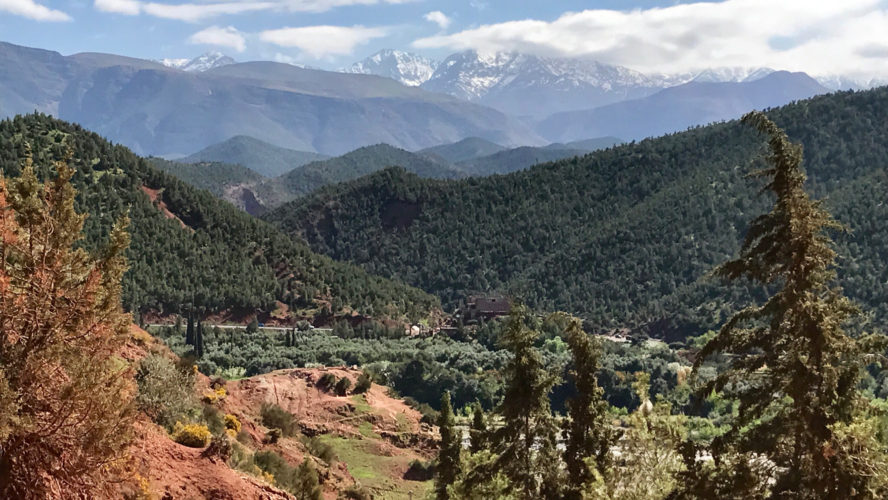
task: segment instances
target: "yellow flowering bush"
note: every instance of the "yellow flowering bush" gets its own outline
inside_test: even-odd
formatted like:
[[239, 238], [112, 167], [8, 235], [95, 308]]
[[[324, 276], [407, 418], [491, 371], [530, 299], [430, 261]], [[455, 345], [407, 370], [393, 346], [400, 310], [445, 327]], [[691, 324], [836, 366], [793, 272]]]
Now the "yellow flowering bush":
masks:
[[224, 420], [225, 428], [232, 431], [236, 434], [241, 431], [242, 425], [238, 418], [232, 414], [225, 414]]
[[205, 425], [197, 424], [183, 424], [177, 421], [172, 436], [173, 440], [178, 443], [189, 447], [198, 448], [202, 448], [207, 446], [212, 438], [212, 434]]

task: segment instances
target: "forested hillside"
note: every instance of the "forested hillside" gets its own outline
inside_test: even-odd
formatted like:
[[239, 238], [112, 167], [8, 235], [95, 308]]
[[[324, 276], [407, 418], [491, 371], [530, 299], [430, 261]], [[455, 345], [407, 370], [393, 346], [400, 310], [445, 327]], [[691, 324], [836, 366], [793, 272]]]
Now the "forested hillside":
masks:
[[[294, 168], [286, 173], [277, 177], [265, 178], [256, 173], [271, 168], [281, 168], [282, 164], [275, 159], [276, 152], [258, 147], [250, 154], [213, 155], [214, 159], [230, 156], [238, 164], [222, 163], [215, 161], [190, 164], [151, 158], [155, 166], [198, 188], [205, 189], [255, 215], [262, 215], [266, 210], [311, 193], [327, 185], [353, 180], [394, 165], [425, 178], [448, 179], [510, 173], [544, 162], [579, 156], [620, 143], [618, 138], [600, 138], [566, 144], [556, 143], [543, 147], [522, 147], [507, 149], [479, 138], [471, 138], [458, 142], [415, 152], [411, 152], [385, 144], [364, 147], [338, 157], [311, 162]], [[272, 167], [259, 166], [266, 159], [272, 163]], [[247, 165], [244, 158], [255, 164], [250, 168], [240, 165]], [[234, 146], [228, 145], [223, 150]]]
[[281, 175], [310, 162], [324, 160], [327, 156], [311, 152], [293, 150], [276, 146], [252, 137], [240, 135], [207, 147], [180, 160], [185, 163], [221, 162], [238, 164], [266, 177], [273, 177]]
[[378, 144], [373, 146], [363, 147], [341, 156], [326, 160], [312, 162], [294, 169], [283, 175], [263, 182], [252, 189], [265, 206], [274, 207], [298, 197], [307, 195], [326, 185], [352, 180], [391, 166], [399, 166], [422, 177], [452, 179], [465, 176], [445, 161], [410, 152], [387, 144]]
[[227, 187], [258, 183], [267, 178], [246, 167], [236, 163], [226, 163], [213, 161], [189, 163], [166, 160], [159, 158], [153, 157], [149, 159], [152, 166], [166, 172], [195, 187], [207, 190], [217, 196], [222, 197], [225, 193]]
[[84, 228], [87, 247], [95, 247], [100, 235], [107, 235], [114, 220], [124, 212], [130, 212], [132, 241], [128, 254], [130, 268], [124, 278], [123, 302], [129, 310], [175, 312], [192, 303], [206, 311], [235, 310], [245, 313], [289, 310], [292, 316], [311, 316], [354, 311], [379, 317], [424, 317], [438, 300], [418, 290], [367, 274], [355, 266], [338, 263], [312, 252], [308, 247], [212, 196], [209, 192], [198, 190], [160, 171], [125, 148], [114, 145], [80, 127], [39, 114], [0, 121], [0, 172], [8, 176], [18, 175], [21, 163], [30, 150], [36, 164], [41, 166], [40, 177], [46, 177], [52, 161], [64, 158], [69, 150], [76, 172], [73, 181], [78, 191], [78, 210], [90, 213]]
[[575, 156], [581, 156], [587, 154], [590, 150], [575, 149], [567, 147], [531, 147], [527, 146], [501, 151], [490, 155], [459, 162], [456, 167], [472, 176], [482, 176], [498, 174], [505, 174], [521, 170], [536, 164], [559, 160]]
[[[750, 218], [769, 203], [745, 177], [752, 167], [749, 160], [762, 151], [754, 132], [734, 121], [626, 145], [500, 177], [445, 181], [423, 180], [400, 169], [390, 169], [348, 184], [328, 187], [309, 197], [285, 205], [266, 217], [288, 231], [305, 237], [315, 249], [338, 259], [356, 262], [371, 272], [397, 278], [439, 295], [448, 307], [456, 305], [469, 291], [501, 290], [524, 298], [532, 307], [577, 312], [600, 328], [630, 326], [668, 337], [698, 333], [715, 325], [732, 310], [739, 288], [726, 291], [707, 275], [715, 265], [735, 255], [739, 247], [736, 235], [744, 232]], [[888, 88], [823, 96], [769, 111], [768, 115], [804, 146], [809, 189], [818, 197], [828, 197], [828, 207], [852, 231], [836, 235], [842, 260], [837, 274], [848, 295], [865, 306], [870, 321], [888, 319], [888, 228], [882, 223], [888, 216], [888, 174]]]

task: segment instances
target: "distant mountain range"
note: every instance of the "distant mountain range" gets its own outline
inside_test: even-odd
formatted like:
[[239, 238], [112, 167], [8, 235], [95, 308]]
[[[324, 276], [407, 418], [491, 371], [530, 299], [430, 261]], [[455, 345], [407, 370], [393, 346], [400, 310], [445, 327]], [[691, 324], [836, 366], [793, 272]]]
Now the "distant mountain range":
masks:
[[[273, 62], [238, 62], [216, 51], [191, 60], [150, 61], [109, 54], [87, 53], [63, 56], [55, 52], [0, 43], [0, 117], [39, 111], [82, 124], [141, 154], [172, 158], [196, 155], [187, 161], [241, 163], [270, 178], [324, 156], [337, 156], [370, 145], [385, 143], [411, 152], [474, 138], [512, 148], [598, 137], [618, 137], [628, 140], [674, 132], [720, 120], [736, 118], [749, 109], [781, 105], [851, 83], [840, 79], [825, 87], [803, 73], [791, 75], [766, 68], [713, 68], [697, 73], [649, 75], [583, 58], [551, 58], [518, 53], [485, 54], [469, 50], [451, 55], [440, 63], [417, 55], [386, 49], [338, 73]], [[247, 165], [230, 143], [217, 152], [200, 150], [242, 135], [302, 153], [302, 159], [293, 157]], [[497, 166], [491, 170], [466, 167], [467, 174], [502, 170]], [[544, 162], [551, 153], [528, 155]]]
[[157, 61], [164, 65], [164, 66], [190, 72], [203, 72], [214, 68], [237, 63], [234, 59], [219, 52], [208, 52], [193, 59], [162, 59]]
[[629, 100], [588, 110], [564, 112], [552, 115], [538, 124], [537, 131], [551, 141], [569, 141], [595, 135], [613, 135], [627, 139], [639, 139], [656, 136], [714, 122], [738, 118], [749, 110], [773, 107], [828, 92], [828, 90], [806, 74], [780, 71], [752, 81], [732, 82], [713, 82], [695, 81], [665, 89], [641, 99]]
[[517, 53], [499, 53], [486, 55], [473, 51], [465, 51], [450, 56], [441, 63], [430, 79], [422, 84], [422, 88], [455, 96], [492, 107], [516, 116], [543, 117], [555, 112], [593, 107], [652, 94], [671, 82], [653, 79], [641, 73], [622, 67], [606, 65], [592, 60], [549, 58]]
[[425, 89], [448, 94], [492, 107], [516, 116], [544, 117], [558, 112], [585, 109], [650, 95], [662, 89], [694, 81], [705, 82], [735, 82], [754, 81], [775, 71], [769, 68], [722, 67], [693, 73], [647, 75], [624, 67], [609, 65], [585, 58], [561, 58], [543, 57], [512, 52], [485, 54], [470, 50], [453, 54], [440, 63], [415, 54], [391, 50], [383, 50], [343, 71], [374, 74], [391, 78], [409, 85], [420, 85]]
[[[178, 161], [151, 158], [156, 167], [172, 174], [193, 186], [207, 190], [254, 215], [261, 215], [269, 209], [314, 192], [326, 186], [359, 178], [395, 165], [423, 178], [449, 179], [510, 173], [537, 164], [582, 155], [622, 143], [620, 139], [608, 137], [537, 147], [524, 146], [510, 149], [495, 143], [474, 137], [457, 142], [411, 152], [386, 144], [363, 147], [338, 157], [306, 162], [309, 153], [289, 150], [249, 137], [240, 136], [211, 146], [199, 153]], [[284, 174], [272, 176], [267, 172], [278, 172], [286, 169]]]
[[347, 73], [370, 74], [390, 78], [409, 86], [418, 86], [430, 79], [438, 66], [438, 62], [425, 57], [410, 53], [391, 49], [385, 49], [340, 71]]
[[183, 72], [156, 62], [105, 54], [78, 54], [66, 57], [54, 52], [0, 43], [0, 118], [39, 110], [79, 123], [142, 154], [170, 157], [186, 155], [238, 135], [246, 135], [298, 150], [331, 155], [342, 154], [368, 144], [387, 143], [408, 149], [417, 149], [477, 136], [510, 146], [545, 143], [527, 124], [489, 108], [452, 97], [404, 86], [392, 80], [371, 75], [348, 74], [300, 68], [286, 64], [263, 62], [228, 64], [201, 72]]

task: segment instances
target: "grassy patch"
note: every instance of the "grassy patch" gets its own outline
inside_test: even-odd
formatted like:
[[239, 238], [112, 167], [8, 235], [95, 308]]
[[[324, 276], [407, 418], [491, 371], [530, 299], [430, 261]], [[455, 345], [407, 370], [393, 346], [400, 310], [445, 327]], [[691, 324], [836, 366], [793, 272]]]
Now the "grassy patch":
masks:
[[372, 413], [373, 409], [367, 402], [363, 394], [358, 394], [351, 397], [352, 401], [355, 406], [355, 413]]
[[397, 423], [399, 432], [405, 433], [412, 431], [411, 426], [406, 415], [402, 413], [398, 413], [396, 416]]
[[371, 490], [377, 498], [389, 500], [399, 500], [411, 498], [422, 498], [430, 491], [431, 482], [424, 482], [408, 481], [398, 477], [396, 471], [405, 471], [408, 467], [413, 458], [409, 456], [396, 456], [392, 457], [380, 456], [376, 447], [376, 441], [368, 439], [350, 439], [339, 436], [323, 435], [318, 438], [325, 443], [333, 447], [340, 461], [346, 464], [350, 473], [364, 486]]
[[361, 435], [368, 438], [380, 439], [382, 437], [373, 431], [373, 425], [369, 422], [363, 422], [357, 427]]

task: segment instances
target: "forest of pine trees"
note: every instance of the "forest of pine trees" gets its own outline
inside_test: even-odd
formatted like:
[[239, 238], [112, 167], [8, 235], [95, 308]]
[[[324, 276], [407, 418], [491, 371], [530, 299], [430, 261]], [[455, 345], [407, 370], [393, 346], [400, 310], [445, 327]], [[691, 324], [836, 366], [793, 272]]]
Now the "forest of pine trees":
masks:
[[[331, 316], [357, 310], [372, 317], [420, 320], [439, 307], [436, 299], [425, 292], [365, 273], [362, 269], [312, 253], [302, 241], [294, 240], [240, 210], [153, 167], [149, 161], [78, 126], [44, 115], [35, 114], [0, 120], [0, 176], [15, 177], [21, 174], [21, 164], [29, 154], [34, 158], [36, 176], [42, 181], [51, 177], [54, 162], [70, 158], [73, 173], [71, 183], [77, 190], [75, 208], [90, 215], [84, 223], [84, 246], [91, 249], [99, 247], [101, 236], [107, 234], [117, 217], [129, 213], [131, 240], [127, 253], [129, 268], [123, 279], [122, 301], [126, 310], [136, 313], [185, 314], [192, 309], [209, 313], [228, 311], [269, 314], [283, 302], [296, 316], [329, 320]], [[165, 216], [161, 204], [170, 212]]]
[[[737, 234], [749, 224], [749, 214], [765, 211], [766, 203], [743, 178], [760, 145], [753, 130], [733, 120], [638, 142], [505, 175], [450, 182], [422, 179], [401, 169], [390, 169], [347, 183], [330, 186], [262, 216], [290, 233], [304, 237], [317, 252], [358, 264], [371, 273], [397, 278], [439, 296], [446, 309], [457, 306], [469, 293], [491, 290], [519, 297], [535, 310], [570, 312], [586, 321], [594, 331], [629, 328], [672, 342], [717, 328], [755, 288], [740, 280], [727, 287], [703, 278], [715, 265], [732, 257], [739, 249]], [[888, 184], [885, 159], [888, 155], [888, 87], [868, 91], [834, 93], [768, 111], [769, 116], [805, 147], [809, 187], [852, 231], [834, 234], [841, 258], [839, 282], [850, 298], [867, 307], [867, 315], [855, 319], [871, 328], [888, 321], [888, 270], [881, 264], [888, 259], [888, 229], [879, 222], [888, 218], [888, 204], [882, 203]], [[401, 206], [413, 209], [393, 227], [389, 216]]]

